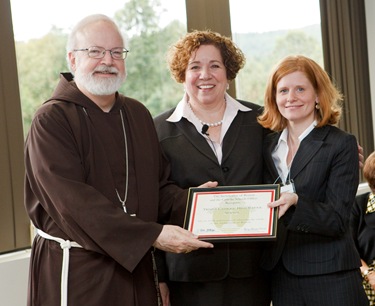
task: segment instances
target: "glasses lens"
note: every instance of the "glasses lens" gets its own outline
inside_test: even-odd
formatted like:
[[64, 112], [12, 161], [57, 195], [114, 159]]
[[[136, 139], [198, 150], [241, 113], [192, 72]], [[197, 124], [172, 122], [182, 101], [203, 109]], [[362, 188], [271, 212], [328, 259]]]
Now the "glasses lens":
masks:
[[127, 51], [125, 49], [121, 48], [115, 48], [111, 50], [111, 54], [114, 59], [125, 59], [127, 55]]
[[96, 47], [92, 47], [88, 48], [88, 56], [92, 58], [101, 58], [103, 57], [105, 53], [105, 49], [104, 48]]
[[115, 59], [122, 60], [126, 58], [128, 50], [127, 50], [124, 48], [115, 48], [111, 50], [107, 50], [106, 49], [102, 47], [98, 47], [94, 46], [95, 47], [90, 47], [87, 49], [83, 49], [88, 51], [88, 56], [91, 58], [100, 59], [104, 57], [106, 52], [107, 51], [109, 51], [111, 55], [112, 58]]

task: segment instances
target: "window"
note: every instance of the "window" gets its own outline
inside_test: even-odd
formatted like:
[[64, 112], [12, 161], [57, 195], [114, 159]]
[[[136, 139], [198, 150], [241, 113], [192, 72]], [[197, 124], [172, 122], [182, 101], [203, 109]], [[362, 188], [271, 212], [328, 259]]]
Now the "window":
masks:
[[301, 0], [265, 0], [259, 1], [251, 0], [246, 2], [239, 0], [230, 0], [231, 26], [233, 39], [245, 54], [247, 59], [245, 67], [241, 70], [236, 80], [236, 90], [237, 98], [257, 103], [263, 105], [264, 90], [269, 73], [278, 60], [287, 55], [294, 54], [301, 54], [310, 57], [323, 66], [323, 59], [320, 18], [319, 0], [304, 0], [303, 5], [303, 10], [301, 10]]
[[[320, 38], [308, 32], [299, 35], [314, 46], [308, 50], [302, 49], [288, 49], [301, 45], [299, 40], [292, 44], [285, 44], [285, 35], [290, 35], [285, 29], [292, 30], [292, 38], [305, 25], [282, 27], [277, 47], [266, 53], [264, 68], [257, 60], [260, 53], [259, 48], [265, 44], [260, 38], [261, 33], [278, 34], [271, 28], [244, 28], [244, 23], [249, 24], [258, 16], [264, 16], [267, 25], [278, 17], [270, 16], [270, 7], [284, 19], [295, 19], [301, 15], [305, 19], [314, 14], [316, 21], [308, 22], [305, 26], [320, 25], [319, 4], [322, 8], [321, 24], [324, 41], [332, 43], [324, 53], [324, 64], [337, 64], [336, 78], [342, 78], [344, 85], [353, 74], [339, 72], [342, 67], [358, 67], [367, 68], [367, 63], [363, 65], [351, 60], [351, 56], [344, 60], [345, 65], [341, 64], [342, 54], [331, 53], [333, 48], [339, 47], [337, 41], [341, 40], [367, 52], [367, 45], [362, 39], [357, 41], [358, 31], [364, 33], [363, 28], [356, 25], [365, 20], [362, 10], [365, 2], [369, 17], [375, 10], [371, 0], [353, 2], [349, 0], [305, 0], [301, 9], [300, 0], [296, 0], [294, 5], [285, 5], [289, 0], [264, 0], [260, 2], [253, 0], [161, 0], [161, 7], [155, 11], [157, 23], [148, 23], [143, 34], [134, 25], [127, 31], [130, 53], [127, 61], [129, 77], [123, 89], [125, 93], [144, 102], [154, 114], [177, 104], [182, 94], [182, 87], [171, 79], [163, 58], [169, 44], [176, 41], [186, 30], [210, 28], [228, 36], [233, 35], [234, 39], [247, 56], [247, 65], [240, 73], [233, 87], [239, 90], [231, 94], [246, 100], [261, 103], [264, 86], [257, 80], [265, 80], [271, 68], [282, 54], [283, 48], [287, 48], [288, 52], [304, 53], [322, 64]], [[57, 82], [59, 72], [67, 70], [65, 62], [65, 48], [66, 36], [71, 26], [85, 15], [100, 12], [112, 17], [129, 3], [140, 4], [138, 0], [129, 0], [121, 2], [114, 0], [92, 0], [82, 9], [77, 8], [79, 1], [6, 0], [0, 2], [0, 38], [2, 42], [0, 50], [0, 135], [0, 202], [2, 209], [0, 216], [0, 253], [29, 246], [29, 223], [23, 207], [23, 139], [20, 104], [21, 99], [22, 105], [24, 132], [27, 132], [31, 117], [38, 106], [49, 97]], [[351, 128], [365, 149], [365, 158], [373, 149], [373, 127], [369, 110], [371, 100], [367, 92], [367, 85], [356, 92], [366, 93], [365, 99], [357, 95], [350, 99], [353, 107], [347, 114], [347, 122], [359, 122], [358, 132]], [[359, 72], [350, 82], [364, 83], [368, 79]], [[13, 30], [15, 35], [18, 65], [18, 79], [16, 73], [16, 63], [13, 39]], [[288, 13], [293, 6], [301, 10], [291, 16], [280, 15]], [[373, 73], [372, 57], [373, 43], [369, 46], [370, 68]], [[267, 3], [268, 10], [264, 12], [257, 10], [262, 3]], [[371, 37], [372, 21], [368, 19], [367, 34]], [[360, 59], [368, 58], [354, 48], [353, 55], [360, 53]], [[148, 0], [152, 8], [156, 7], [157, 0]], [[34, 7], [42, 8], [51, 12], [47, 15]], [[353, 29], [353, 37], [346, 35], [345, 31]], [[36, 36], [25, 36], [30, 28]], [[282, 10], [275, 7], [280, 1], [283, 5]], [[12, 29], [10, 4], [12, 7], [13, 27]], [[231, 12], [232, 28], [230, 23], [229, 8]], [[73, 24], [61, 24], [63, 20]], [[138, 70], [143, 72], [136, 78]], [[41, 21], [42, 27], [36, 26]], [[251, 6], [245, 9], [244, 4]], [[332, 32], [327, 34], [328, 27]], [[313, 54], [306, 53], [314, 50]], [[142, 66], [144, 62], [149, 66]]]
[[[24, 127], [24, 134], [28, 131], [34, 112], [41, 103], [49, 98], [58, 81], [60, 72], [67, 71], [65, 44], [70, 30], [79, 20], [88, 15], [99, 12], [115, 19], [126, 36], [126, 46], [130, 51], [126, 61], [128, 76], [127, 80], [120, 91], [144, 103], [154, 115], [175, 105], [181, 97], [183, 90], [181, 85], [175, 83], [171, 78], [164, 58], [168, 47], [186, 32], [186, 23], [185, 0], [179, 0], [143, 1], [129, 0], [121, 2], [116, 0], [94, 0], [89, 2], [70, 0], [58, 2], [54, 1], [32, 0], [11, 0], [19, 76], [19, 80]], [[46, 15], [32, 8], [41, 6], [50, 13]], [[35, 13], [29, 15], [30, 10]]]
[[[6, 105], [0, 109], [0, 174], [0, 188], [2, 213], [0, 215], [0, 253], [30, 246], [30, 224], [24, 208], [23, 199], [23, 146], [24, 136], [28, 131], [34, 112], [51, 94], [57, 84], [60, 72], [67, 71], [65, 55], [65, 48], [67, 36], [74, 24], [87, 15], [95, 13], [103, 13], [118, 20], [127, 34], [127, 46], [131, 51], [127, 60], [128, 79], [121, 91], [145, 103], [154, 115], [163, 109], [174, 106], [181, 97], [183, 89], [170, 78], [164, 55], [168, 46], [186, 32], [185, 0], [153, 0], [145, 1], [129, 0], [121, 2], [117, 0], [91, 0], [90, 2], [70, 0], [63, 1], [25, 0], [1, 0], [0, 19], [1, 56], [0, 83], [0, 105]], [[20, 100], [22, 105], [23, 124], [21, 118]], [[15, 51], [17, 56], [17, 70], [15, 68], [16, 64]], [[13, 29], [10, 17], [12, 13]], [[36, 11], [35, 7], [44, 8]], [[18, 69], [18, 83], [16, 72]], [[47, 10], [49, 14], [43, 14]], [[82, 3], [82, 8], [78, 7]]]

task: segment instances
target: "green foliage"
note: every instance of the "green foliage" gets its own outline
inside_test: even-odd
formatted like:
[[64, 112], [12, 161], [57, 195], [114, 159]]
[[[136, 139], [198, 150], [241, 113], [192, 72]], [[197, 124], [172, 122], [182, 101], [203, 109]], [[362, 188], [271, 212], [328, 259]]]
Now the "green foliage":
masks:
[[182, 85], [178, 84], [171, 78], [166, 61], [166, 52], [170, 45], [185, 33], [184, 26], [178, 22], [174, 22], [158, 32], [147, 34], [142, 34], [138, 36], [133, 36], [130, 41], [130, 53], [126, 64], [128, 77], [122, 88], [125, 95], [133, 97], [144, 103], [154, 116], [164, 110], [176, 105], [181, 98], [183, 93]]
[[129, 35], [138, 35], [150, 33], [155, 31], [159, 31], [160, 11], [160, 0], [130, 0], [125, 4], [123, 9], [115, 13], [115, 17], [114, 18], [120, 26], [123, 32]]
[[17, 63], [18, 73], [24, 125], [24, 131], [27, 132], [29, 128], [35, 110], [45, 101], [50, 97], [58, 81], [60, 72], [67, 70], [66, 65], [66, 51], [65, 47], [66, 43], [66, 36], [59, 30], [53, 29], [50, 33], [40, 39], [32, 40], [26, 43], [16, 43]]
[[115, 18], [118, 23], [124, 32], [131, 36], [128, 41], [127, 45], [130, 50], [126, 65], [128, 77], [121, 90], [126, 95], [135, 98], [144, 103], [154, 116], [165, 110], [175, 106], [182, 96], [182, 86], [174, 81], [170, 76], [165, 57], [168, 48], [172, 44], [180, 37], [186, 33], [185, 26], [178, 21], [172, 21], [169, 25], [164, 28], [160, 28], [160, 17], [161, 9], [159, 0], [131, 0], [125, 4], [124, 8], [116, 13]]
[[265, 33], [251, 33], [234, 35], [235, 40], [246, 56], [246, 65], [236, 78], [237, 98], [254, 102], [263, 105], [263, 101], [264, 91], [269, 74], [273, 67], [279, 60], [288, 55], [297, 54], [301, 54], [313, 59], [323, 67], [323, 62], [322, 45], [319, 25], [315, 25], [297, 30], [290, 30], [276, 31]]
[[[130, 52], [126, 60], [127, 80], [120, 90], [123, 94], [142, 101], [154, 116], [176, 105], [183, 95], [183, 86], [175, 82], [170, 75], [166, 61], [166, 55], [168, 48], [186, 33], [186, 26], [176, 19], [164, 28], [159, 26], [161, 9], [159, 0], [129, 0], [122, 9], [115, 14], [115, 19], [123, 31], [127, 34], [126, 45]], [[281, 31], [261, 33], [235, 34], [234, 39], [246, 55], [247, 63], [236, 79], [237, 97], [246, 100], [254, 102], [262, 105], [265, 85], [272, 66], [284, 55], [299, 53], [311, 57], [322, 65], [322, 51], [319, 25], [296, 31]], [[66, 46], [67, 35], [57, 29], [52, 29], [49, 34], [40, 39], [32, 40], [25, 43], [16, 43], [20, 91], [25, 133], [28, 131], [35, 109], [51, 96], [59, 80], [59, 73], [68, 70], [66, 63]]]

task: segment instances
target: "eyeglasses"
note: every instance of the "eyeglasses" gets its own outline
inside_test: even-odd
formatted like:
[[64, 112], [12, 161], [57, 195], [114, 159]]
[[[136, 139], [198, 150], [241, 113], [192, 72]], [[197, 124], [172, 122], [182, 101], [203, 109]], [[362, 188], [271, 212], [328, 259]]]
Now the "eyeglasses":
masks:
[[106, 51], [109, 51], [112, 58], [116, 60], [125, 60], [129, 51], [125, 48], [114, 48], [110, 50], [106, 50], [105, 48], [101, 47], [94, 46], [92, 47], [81, 49], [75, 49], [72, 51], [87, 51], [88, 57], [96, 59], [100, 59], [104, 57], [106, 53]]

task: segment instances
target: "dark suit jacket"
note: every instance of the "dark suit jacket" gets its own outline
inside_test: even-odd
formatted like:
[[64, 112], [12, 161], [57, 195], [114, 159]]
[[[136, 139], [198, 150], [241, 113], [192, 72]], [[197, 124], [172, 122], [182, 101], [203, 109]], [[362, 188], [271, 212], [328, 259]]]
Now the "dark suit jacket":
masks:
[[[171, 179], [183, 188], [197, 186], [209, 180], [216, 180], [221, 185], [234, 185], [257, 184], [261, 183], [263, 170], [262, 157], [262, 148], [264, 135], [268, 132], [258, 124], [256, 118], [261, 110], [260, 105], [239, 101], [253, 110], [249, 112], [243, 112], [239, 111], [226, 134], [223, 143], [223, 152], [222, 165], [218, 163], [217, 158], [205, 139], [199, 134], [194, 125], [184, 118], [174, 124], [165, 120], [173, 113], [173, 109], [155, 118], [155, 123], [161, 145], [167, 158], [171, 164]], [[259, 272], [260, 261], [263, 244], [256, 242], [248, 243], [215, 243], [214, 249], [202, 249], [186, 254], [176, 254], [166, 253], [166, 265], [163, 270], [158, 260], [160, 280], [185, 281], [210, 281], [223, 279], [229, 275], [236, 277], [246, 277], [251, 276]], [[179, 226], [183, 223], [182, 217]], [[168, 273], [163, 275], [162, 271]]]
[[375, 260], [375, 212], [368, 213], [366, 214], [367, 205], [370, 192], [357, 196], [352, 211], [352, 216], [351, 221], [353, 236], [355, 242], [361, 258], [369, 265]]
[[[292, 164], [290, 174], [294, 182], [299, 199], [297, 205], [290, 208], [280, 220], [278, 227], [276, 245], [266, 252], [262, 265], [265, 269], [272, 270], [280, 259], [288, 271], [296, 275], [316, 275], [357, 268], [360, 266], [360, 259], [355, 247], [350, 231], [350, 216], [359, 181], [358, 151], [355, 137], [332, 126], [327, 126], [316, 128], [302, 141]], [[281, 133], [273, 133], [266, 138], [265, 147], [266, 182], [274, 182], [278, 175], [271, 154], [277, 143]]]

